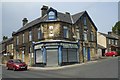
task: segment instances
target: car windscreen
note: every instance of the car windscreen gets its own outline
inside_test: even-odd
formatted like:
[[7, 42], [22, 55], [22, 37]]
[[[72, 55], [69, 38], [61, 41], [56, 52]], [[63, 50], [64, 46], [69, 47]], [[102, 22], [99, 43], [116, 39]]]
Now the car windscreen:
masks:
[[14, 60], [14, 63], [22, 63], [22, 61], [20, 60]]

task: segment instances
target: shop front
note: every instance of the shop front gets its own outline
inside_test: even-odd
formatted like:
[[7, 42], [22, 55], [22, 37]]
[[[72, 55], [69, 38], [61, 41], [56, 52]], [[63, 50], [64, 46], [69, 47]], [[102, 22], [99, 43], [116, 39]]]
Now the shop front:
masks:
[[40, 66], [59, 66], [63, 65], [68, 64], [78, 63], [79, 61], [78, 45], [77, 42], [73, 42], [57, 41], [51, 41], [47, 42], [36, 42], [34, 45], [34, 57], [35, 55], [34, 60], [34, 64], [36, 64]]

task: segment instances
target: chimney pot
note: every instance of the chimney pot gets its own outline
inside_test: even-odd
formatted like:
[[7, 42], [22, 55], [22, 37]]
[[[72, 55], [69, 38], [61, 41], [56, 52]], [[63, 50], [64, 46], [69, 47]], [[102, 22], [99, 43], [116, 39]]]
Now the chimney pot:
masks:
[[22, 23], [23, 21], [23, 26], [28, 22], [27, 18], [23, 18]]
[[41, 14], [42, 18], [46, 13], [47, 15], [48, 6], [43, 5], [43, 7], [41, 9]]

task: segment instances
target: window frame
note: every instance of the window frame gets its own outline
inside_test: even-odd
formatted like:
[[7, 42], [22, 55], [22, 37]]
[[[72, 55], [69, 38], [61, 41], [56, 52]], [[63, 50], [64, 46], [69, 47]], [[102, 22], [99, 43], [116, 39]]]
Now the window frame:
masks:
[[67, 26], [63, 26], [63, 34], [64, 38], [69, 38], [69, 31]]
[[51, 20], [55, 20], [56, 18], [55, 12], [54, 11], [50, 11], [48, 14], [48, 19]]
[[32, 41], [32, 30], [30, 30], [29, 33], [29, 41]]

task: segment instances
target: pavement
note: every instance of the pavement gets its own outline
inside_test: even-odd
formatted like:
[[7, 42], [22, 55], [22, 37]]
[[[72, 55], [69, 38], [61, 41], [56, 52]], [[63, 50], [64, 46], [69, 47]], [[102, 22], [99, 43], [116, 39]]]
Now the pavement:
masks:
[[[23, 78], [27, 78], [31, 79], [36, 78], [118, 78], [118, 57], [108, 57], [110, 58], [106, 58], [93, 61], [83, 63], [79, 64], [68, 65], [59, 67], [60, 66], [56, 67], [29, 67], [30, 70], [20, 71], [7, 70], [5, 66], [2, 66], [2, 71], [3, 69], [2, 76], [4, 78], [22, 78], [24, 80]], [[33, 69], [35, 70], [32, 70]]]
[[[75, 67], [75, 66], [82, 66], [82, 65], [86, 65], [91, 63], [97, 63], [99, 60], [102, 60], [102, 59], [107, 59], [108, 57], [100, 57], [99, 59], [96, 59], [91, 61], [88, 61], [83, 63], [73, 64], [72, 65], [64, 65], [64, 66], [53, 66], [53, 67], [30, 67], [30, 66], [28, 67], [29, 70], [59, 70], [59, 69], [70, 68], [70, 67]], [[109, 58], [110, 58], [110, 57]]]

